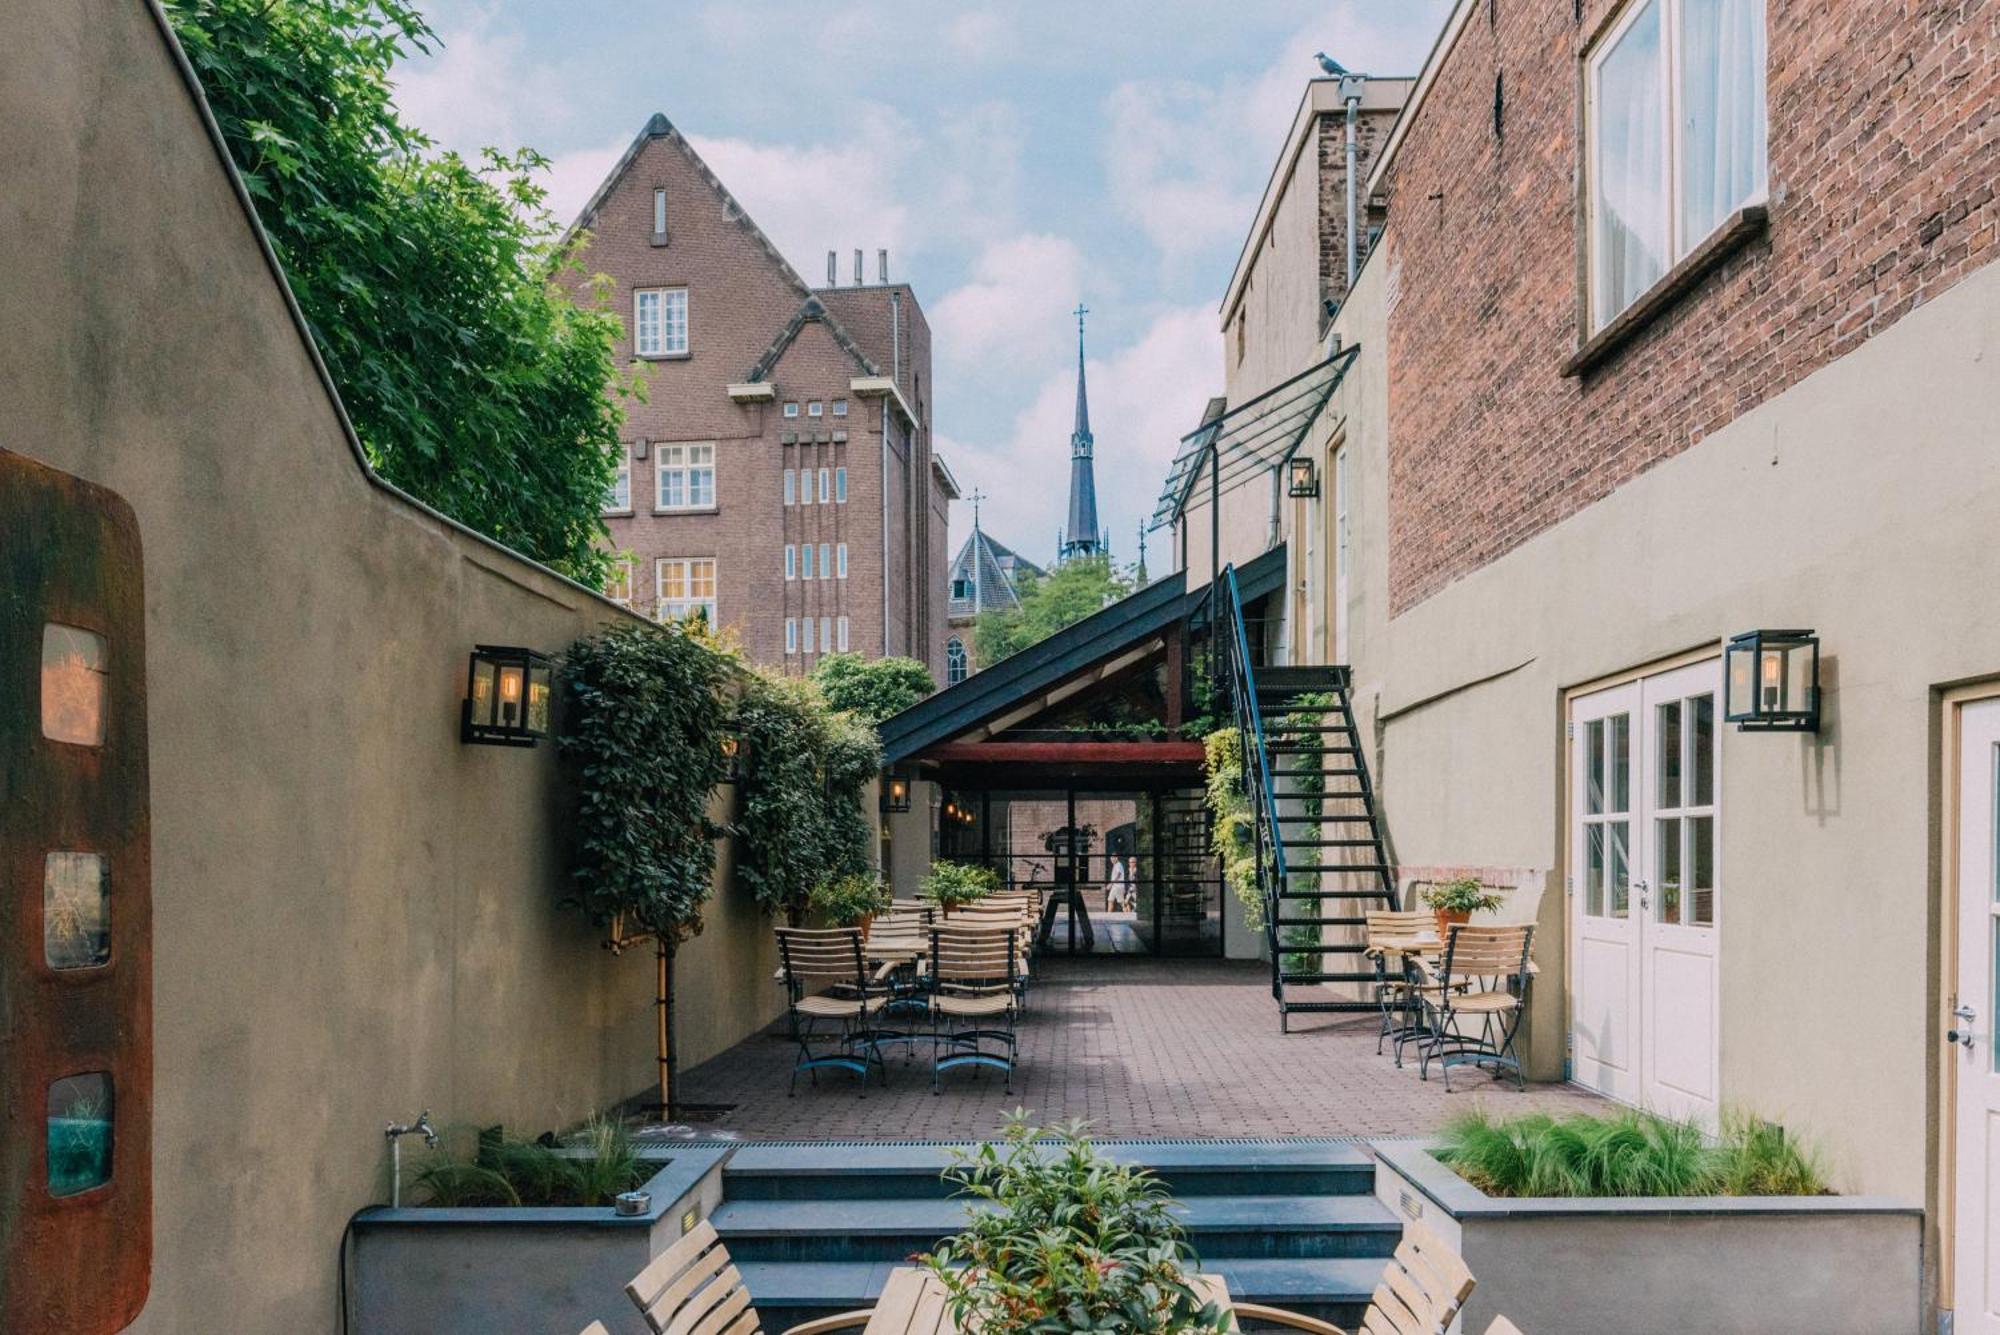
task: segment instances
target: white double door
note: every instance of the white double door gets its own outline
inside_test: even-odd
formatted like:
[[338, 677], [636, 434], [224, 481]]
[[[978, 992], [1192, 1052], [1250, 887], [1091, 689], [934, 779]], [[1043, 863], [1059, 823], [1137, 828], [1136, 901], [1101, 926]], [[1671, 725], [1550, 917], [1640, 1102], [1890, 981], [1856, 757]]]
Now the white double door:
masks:
[[1583, 1085], [1655, 1111], [1714, 1124], [1719, 1098], [1718, 1027], [1719, 869], [1719, 663], [1711, 660], [1572, 700], [1569, 730], [1572, 1077]]
[[2000, 802], [2000, 699], [1965, 705], [1960, 715], [1956, 986], [1949, 1032], [1955, 1086], [1953, 1296], [1958, 1335], [2000, 1335], [2000, 1046], [1994, 1017], [2000, 1012], [2000, 871], [2000, 821], [1996, 821], [1996, 804]]

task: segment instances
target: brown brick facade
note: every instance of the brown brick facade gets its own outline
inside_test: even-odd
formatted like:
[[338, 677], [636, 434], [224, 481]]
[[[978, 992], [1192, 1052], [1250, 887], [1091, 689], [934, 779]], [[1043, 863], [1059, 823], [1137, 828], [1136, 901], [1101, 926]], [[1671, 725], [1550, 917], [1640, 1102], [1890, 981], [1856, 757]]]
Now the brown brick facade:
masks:
[[[1577, 346], [1579, 61], [1587, 41], [1618, 8], [1609, 0], [1540, 5], [1479, 0], [1441, 66], [1390, 167], [1391, 211], [1383, 249], [1372, 262], [1389, 264], [1390, 588], [1392, 612], [1405, 611], [1826, 365], [2000, 254], [2000, 4], [1989, 0], [1767, 0], [1769, 224], [1589, 371], [1567, 378], [1558, 370]], [[1496, 78], [1505, 78], [1500, 125], [1495, 129]]]
[[[821, 626], [850, 650], [874, 657], [885, 653], [885, 581], [888, 589], [886, 652], [917, 657], [942, 678], [945, 564], [930, 531], [948, 503], [933, 474], [929, 426], [930, 332], [907, 284], [809, 291], [663, 119], [657, 117], [585, 216], [584, 272], [612, 278], [611, 305], [627, 326], [619, 354], [646, 375], [646, 402], [629, 404], [624, 436], [631, 456], [631, 512], [606, 515], [613, 545], [634, 558], [633, 607], [651, 613], [661, 592], [657, 572], [660, 559], [713, 558], [718, 619], [754, 662], [807, 672], [825, 652]], [[688, 350], [684, 356], [637, 360], [631, 341], [635, 289], [686, 287]], [[714, 445], [715, 505], [702, 511], [662, 511], [655, 505], [663, 448], [692, 443]], [[916, 425], [889, 394], [855, 392], [854, 380], [893, 377]], [[727, 387], [756, 380], [772, 385], [770, 402], [734, 402]], [[666, 190], [666, 244], [655, 244], [654, 189]], [[813, 545], [813, 579], [803, 579], [803, 545]], [[803, 620], [810, 618], [813, 653], [804, 653]], [[793, 477], [794, 504], [783, 501], [786, 473]], [[786, 547], [793, 548], [794, 578], [786, 579]], [[822, 547], [834, 565], [829, 576], [819, 557]], [[787, 653], [787, 621], [798, 647]], [[819, 501], [822, 470], [828, 499]]]

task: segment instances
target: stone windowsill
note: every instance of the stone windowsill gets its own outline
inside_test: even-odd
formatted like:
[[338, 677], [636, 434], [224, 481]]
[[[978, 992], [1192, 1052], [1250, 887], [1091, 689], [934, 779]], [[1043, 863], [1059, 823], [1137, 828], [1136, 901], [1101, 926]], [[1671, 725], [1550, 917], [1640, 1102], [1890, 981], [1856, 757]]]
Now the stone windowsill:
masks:
[[1688, 254], [1615, 318], [1580, 344], [1562, 364], [1559, 372], [1565, 377], [1578, 377], [1608, 359], [1662, 312], [1677, 302], [1724, 260], [1767, 227], [1768, 209], [1757, 203], [1738, 210], [1693, 251]]
[[656, 516], [691, 515], [714, 515], [719, 513], [719, 504], [710, 506], [680, 507], [653, 507], [652, 514]]

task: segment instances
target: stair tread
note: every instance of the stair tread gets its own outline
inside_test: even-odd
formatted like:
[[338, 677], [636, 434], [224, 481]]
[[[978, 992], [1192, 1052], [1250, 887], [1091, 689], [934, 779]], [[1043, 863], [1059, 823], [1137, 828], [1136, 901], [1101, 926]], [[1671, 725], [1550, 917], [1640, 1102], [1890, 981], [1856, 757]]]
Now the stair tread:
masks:
[[[1298, 972], [1286, 971], [1280, 975], [1280, 981], [1285, 985], [1311, 984], [1329, 982], [1371, 982], [1376, 978], [1372, 972], [1349, 971], [1308, 971]], [[1373, 1006], [1373, 1002], [1363, 1004]]]
[[[711, 1215], [711, 1222], [726, 1241], [734, 1237], [819, 1236], [943, 1238], [964, 1228], [967, 1205], [955, 1199], [908, 1199], [756, 1200], [724, 1201]], [[1357, 1194], [1321, 1196], [1249, 1195], [1194, 1195], [1177, 1201], [1176, 1211], [1191, 1234], [1253, 1227], [1265, 1232], [1323, 1232], [1362, 1231], [1398, 1227], [1394, 1217], [1372, 1196]]]
[[[787, 1145], [747, 1143], [732, 1155], [725, 1170], [725, 1180], [747, 1176], [793, 1176], [866, 1177], [886, 1173], [920, 1173], [934, 1176], [951, 1163], [952, 1149], [973, 1145], [969, 1140], [958, 1145], [908, 1142]], [[1196, 1169], [1228, 1170], [1252, 1173], [1372, 1166], [1372, 1158], [1348, 1142], [1306, 1139], [1248, 1143], [1207, 1142], [1173, 1144], [1096, 1141], [1093, 1146], [1107, 1157], [1167, 1172]]]
[[[1385, 1258], [1376, 1256], [1312, 1258], [1237, 1258], [1211, 1256], [1204, 1258], [1201, 1269], [1224, 1277], [1232, 1297], [1244, 1300], [1294, 1304], [1310, 1302], [1365, 1302], [1380, 1278]], [[821, 1262], [741, 1261], [736, 1266], [759, 1308], [826, 1307], [858, 1308], [871, 1306], [879, 1297], [891, 1271], [910, 1264], [906, 1261]]]

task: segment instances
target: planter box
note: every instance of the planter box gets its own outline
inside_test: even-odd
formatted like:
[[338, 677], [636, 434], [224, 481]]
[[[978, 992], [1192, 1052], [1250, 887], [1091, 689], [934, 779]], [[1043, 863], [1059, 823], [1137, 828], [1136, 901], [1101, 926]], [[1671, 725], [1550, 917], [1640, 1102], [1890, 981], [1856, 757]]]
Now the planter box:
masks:
[[1478, 1285], [1455, 1331], [1476, 1335], [1502, 1313], [1533, 1335], [1877, 1335], [1916, 1335], [1921, 1325], [1921, 1208], [1878, 1197], [1505, 1198], [1486, 1195], [1433, 1157], [1431, 1141], [1376, 1141], [1378, 1198], [1399, 1218], [1419, 1220], [1461, 1252]]
[[720, 1169], [737, 1146], [675, 1146], [643, 1152], [659, 1169], [643, 1188], [653, 1198], [646, 1214], [622, 1217], [608, 1207], [377, 1208], [364, 1211], [353, 1221], [350, 1256], [355, 1332], [362, 1335], [488, 1335], [495, 1331], [574, 1332], [599, 1319], [619, 1335], [645, 1335], [648, 1329], [624, 1294], [624, 1285], [683, 1233], [683, 1218], [690, 1209], [705, 1219], [721, 1198]]

